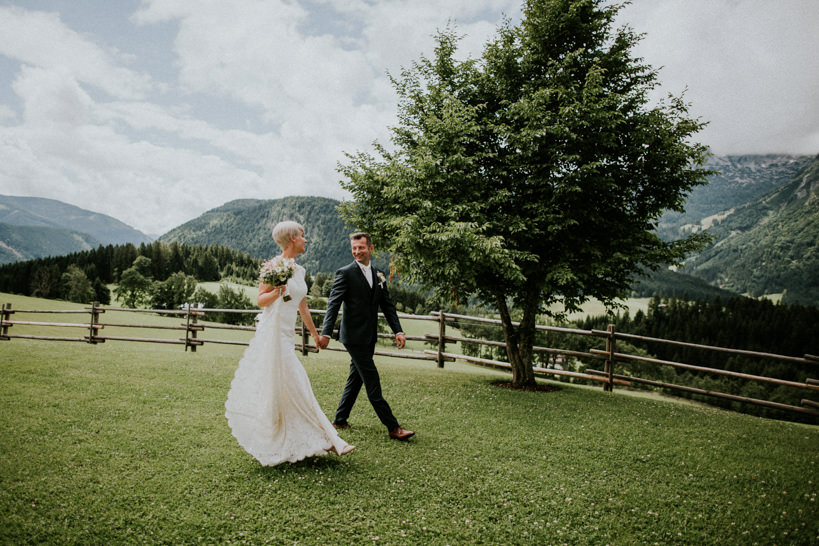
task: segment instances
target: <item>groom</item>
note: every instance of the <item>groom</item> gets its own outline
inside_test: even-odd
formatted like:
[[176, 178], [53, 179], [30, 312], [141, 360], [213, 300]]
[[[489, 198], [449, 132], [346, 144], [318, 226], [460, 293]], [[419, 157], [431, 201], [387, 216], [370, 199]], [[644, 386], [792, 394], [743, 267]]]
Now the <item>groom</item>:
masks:
[[350, 428], [347, 420], [363, 383], [369, 400], [382, 423], [387, 427], [390, 437], [399, 440], [408, 440], [415, 432], [403, 429], [393, 415], [388, 403], [383, 399], [379, 375], [374, 363], [373, 358], [377, 334], [378, 309], [381, 309], [389, 325], [395, 334], [396, 344], [400, 350], [406, 343], [394, 304], [390, 301], [384, 274], [371, 265], [370, 258], [374, 249], [370, 235], [366, 233], [356, 233], [350, 236], [351, 249], [355, 261], [336, 272], [328, 303], [318, 347], [324, 350], [329, 344], [339, 310], [343, 306], [339, 338], [351, 357], [350, 372], [332, 425], [338, 429]]

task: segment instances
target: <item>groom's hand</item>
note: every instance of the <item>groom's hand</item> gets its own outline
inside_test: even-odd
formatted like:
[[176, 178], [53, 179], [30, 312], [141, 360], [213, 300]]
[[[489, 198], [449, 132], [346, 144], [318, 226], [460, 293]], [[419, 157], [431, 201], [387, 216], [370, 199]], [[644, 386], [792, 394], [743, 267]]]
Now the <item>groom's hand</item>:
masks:
[[396, 344], [398, 348], [398, 349], [402, 349], [405, 345], [406, 341], [406, 336], [402, 333], [398, 333], [395, 337]]
[[327, 348], [329, 344], [330, 340], [331, 339], [327, 336], [321, 335], [323, 336], [320, 336], [317, 342], [319, 349], [323, 350]]

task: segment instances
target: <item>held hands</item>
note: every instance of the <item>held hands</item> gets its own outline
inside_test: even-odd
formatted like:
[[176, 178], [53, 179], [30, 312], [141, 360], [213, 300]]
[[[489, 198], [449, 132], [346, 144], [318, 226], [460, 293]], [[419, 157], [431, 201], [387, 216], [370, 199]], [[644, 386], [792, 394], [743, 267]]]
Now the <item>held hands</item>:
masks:
[[[319, 349], [323, 350], [328, 347], [330, 342], [330, 338], [323, 335], [315, 339], [316, 345]], [[403, 349], [406, 343], [406, 336], [402, 333], [396, 335], [395, 339], [398, 349]]]
[[317, 333], [313, 333], [312, 336], [314, 343], [317, 348], [317, 350], [321, 350], [327, 347], [322, 347], [322, 340], [321, 336]]

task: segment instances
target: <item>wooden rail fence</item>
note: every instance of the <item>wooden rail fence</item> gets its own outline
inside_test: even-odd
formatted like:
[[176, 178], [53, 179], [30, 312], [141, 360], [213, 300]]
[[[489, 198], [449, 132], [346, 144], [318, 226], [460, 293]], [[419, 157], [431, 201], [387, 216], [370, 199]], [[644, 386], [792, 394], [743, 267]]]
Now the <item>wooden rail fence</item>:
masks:
[[[260, 310], [217, 309], [190, 307], [177, 310], [138, 309], [102, 306], [95, 302], [84, 308], [65, 310], [13, 309], [11, 304], [4, 304], [0, 310], [0, 340], [23, 339], [83, 342], [93, 344], [115, 341], [159, 343], [181, 345], [194, 352], [204, 344], [248, 345], [248, 341], [203, 337], [206, 333], [231, 330], [255, 331], [255, 327], [200, 321], [206, 313], [224, 313], [259, 314]], [[797, 364], [819, 365], [819, 356], [807, 354], [800, 357], [705, 345], [617, 332], [612, 324], [605, 330], [587, 330], [537, 324], [536, 330], [605, 339], [605, 350], [591, 348], [587, 352], [548, 347], [534, 347], [535, 353], [552, 355], [564, 359], [581, 358], [597, 360], [603, 363], [603, 370], [589, 369], [581, 372], [552, 367], [534, 366], [534, 372], [541, 376], [560, 376], [602, 384], [605, 390], [612, 391], [615, 385], [629, 386], [635, 383], [675, 390], [815, 416], [819, 416], [819, 401], [807, 398], [801, 400], [801, 406], [786, 404], [615, 373], [616, 363], [633, 361], [800, 389], [817, 396], [819, 380], [810, 377], [799, 382], [617, 352], [617, 341], [661, 343], [731, 355], [737, 355]], [[447, 334], [447, 327], [464, 321], [496, 325], [502, 324], [500, 320], [449, 313], [438, 312], [427, 315], [399, 314], [400, 319], [437, 322], [437, 333], [420, 336], [407, 335], [407, 340], [428, 343], [432, 349], [393, 351], [378, 349], [375, 355], [433, 361], [442, 369], [447, 361], [457, 361], [509, 370], [512, 366], [507, 362], [448, 352], [447, 345], [465, 343], [506, 348], [503, 342]], [[160, 315], [185, 320], [176, 324], [135, 324], [124, 322], [102, 322], [102, 316], [107, 313], [139, 313]], [[184, 337], [169, 338], [105, 335], [105, 328], [148, 329], [184, 333]], [[52, 322], [14, 319], [17, 314], [88, 315], [88, 320], [81, 322]], [[83, 335], [67, 336], [17, 333], [16, 327], [57, 327], [84, 331]], [[294, 347], [305, 355], [319, 350], [310, 344], [307, 330], [297, 325], [296, 332], [301, 337]], [[344, 351], [343, 347], [331, 346], [325, 350]], [[378, 334], [379, 338], [392, 339], [393, 334]], [[312, 314], [321, 315], [326, 311], [313, 309]]]

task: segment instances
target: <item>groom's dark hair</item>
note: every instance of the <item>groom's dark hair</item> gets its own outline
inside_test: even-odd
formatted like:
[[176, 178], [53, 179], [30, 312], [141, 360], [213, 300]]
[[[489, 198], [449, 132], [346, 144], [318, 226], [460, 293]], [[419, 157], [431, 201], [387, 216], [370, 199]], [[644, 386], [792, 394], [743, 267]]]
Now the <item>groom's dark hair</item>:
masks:
[[366, 241], [368, 246], [373, 246], [372, 239], [369, 233], [363, 232], [357, 232], [350, 235], [350, 239], [351, 241], [355, 240], [359, 240], [363, 238], [367, 240]]

